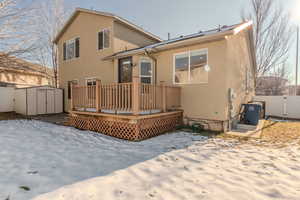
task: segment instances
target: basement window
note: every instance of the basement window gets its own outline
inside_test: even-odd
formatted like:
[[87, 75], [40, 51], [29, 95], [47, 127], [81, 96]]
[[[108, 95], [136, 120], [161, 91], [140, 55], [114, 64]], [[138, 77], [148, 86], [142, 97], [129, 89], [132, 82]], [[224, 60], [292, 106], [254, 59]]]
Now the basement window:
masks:
[[208, 64], [208, 50], [206, 49], [202, 50], [189, 51], [187, 52], [176, 54], [174, 56], [174, 83], [177, 84], [194, 84], [207, 83], [208, 81], [208, 73], [209, 69]]

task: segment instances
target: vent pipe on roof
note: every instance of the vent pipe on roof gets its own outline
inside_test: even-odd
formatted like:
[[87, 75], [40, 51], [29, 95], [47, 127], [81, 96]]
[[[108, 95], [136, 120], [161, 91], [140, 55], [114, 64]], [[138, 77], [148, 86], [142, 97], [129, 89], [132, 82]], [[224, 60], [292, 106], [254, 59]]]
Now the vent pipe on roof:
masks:
[[168, 34], [168, 40], [172, 39], [171, 38], [171, 34], [169, 32]]

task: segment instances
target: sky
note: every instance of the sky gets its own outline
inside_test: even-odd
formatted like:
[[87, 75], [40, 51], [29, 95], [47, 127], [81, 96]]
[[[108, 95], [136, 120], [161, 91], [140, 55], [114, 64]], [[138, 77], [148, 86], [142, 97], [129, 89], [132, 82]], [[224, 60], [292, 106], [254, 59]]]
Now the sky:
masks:
[[[197, 32], [201, 30], [206, 30], [217, 27], [220, 25], [229, 25], [241, 22], [241, 11], [249, 9], [249, 0], [65, 0], [66, 7], [73, 8], [79, 7], [96, 10], [110, 12], [122, 17], [140, 26], [146, 30], [166, 40], [169, 32], [172, 38]], [[290, 11], [295, 13], [295, 8], [299, 6], [299, 17], [300, 15], [300, 0], [276, 0]], [[296, 46], [293, 44], [288, 62], [289, 70], [293, 75], [296, 56], [295, 50]], [[299, 18], [299, 25], [300, 23], [300, 16]], [[291, 79], [295, 79], [292, 76]]]

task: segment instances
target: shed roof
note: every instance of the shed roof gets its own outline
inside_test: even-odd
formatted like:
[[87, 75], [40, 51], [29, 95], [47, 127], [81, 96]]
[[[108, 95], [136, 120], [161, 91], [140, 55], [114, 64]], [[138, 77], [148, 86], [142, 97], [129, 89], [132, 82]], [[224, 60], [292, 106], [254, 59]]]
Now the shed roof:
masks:
[[69, 26], [79, 14], [81, 12], [93, 14], [102, 16], [111, 17], [115, 19], [117, 21], [128, 26], [133, 29], [143, 34], [152, 39], [158, 41], [156, 42], [161, 42], [162, 40], [161, 38], [151, 33], [136, 25], [121, 17], [111, 13], [98, 11], [81, 8], [76, 8], [76, 9], [69, 19], [67, 21], [61, 30], [56, 36], [53, 41], [55, 43], [57, 43], [61, 36], [62, 36]]

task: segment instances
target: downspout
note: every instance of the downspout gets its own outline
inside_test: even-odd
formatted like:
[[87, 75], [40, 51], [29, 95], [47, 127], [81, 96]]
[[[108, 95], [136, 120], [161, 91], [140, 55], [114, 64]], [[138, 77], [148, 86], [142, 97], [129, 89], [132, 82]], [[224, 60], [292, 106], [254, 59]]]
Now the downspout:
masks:
[[151, 58], [154, 62], [154, 72], [155, 70], [154, 78], [155, 76], [154, 80], [155, 86], [157, 83], [157, 59], [146, 50], [148, 49], [145, 49], [145, 55]]

